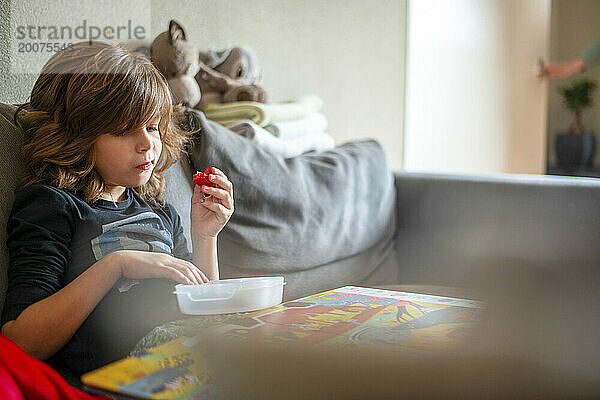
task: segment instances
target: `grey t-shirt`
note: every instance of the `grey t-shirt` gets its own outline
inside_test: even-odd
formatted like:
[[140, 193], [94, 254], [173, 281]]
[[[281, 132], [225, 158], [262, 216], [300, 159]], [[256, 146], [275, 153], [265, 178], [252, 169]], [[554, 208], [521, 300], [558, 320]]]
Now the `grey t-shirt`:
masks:
[[[125, 200], [115, 203], [103, 199], [89, 205], [75, 193], [44, 184], [34, 184], [16, 193], [13, 207], [7, 226], [7, 244], [10, 259], [6, 300], [2, 314], [2, 324], [15, 319], [26, 307], [55, 293], [76, 278], [94, 263], [113, 251], [125, 249], [167, 253], [189, 261], [193, 258], [188, 248], [178, 212], [170, 205], [154, 210], [131, 189], [127, 189]], [[126, 356], [138, 340], [156, 326], [168, 321], [182, 318], [173, 295], [174, 282], [164, 279], [145, 279], [137, 281], [121, 279], [110, 290], [67, 343], [50, 361], [63, 363], [79, 374]]]

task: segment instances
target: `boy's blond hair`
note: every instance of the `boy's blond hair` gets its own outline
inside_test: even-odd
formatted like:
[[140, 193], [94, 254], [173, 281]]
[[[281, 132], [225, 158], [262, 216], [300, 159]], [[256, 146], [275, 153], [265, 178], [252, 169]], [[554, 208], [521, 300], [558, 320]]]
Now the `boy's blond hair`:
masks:
[[189, 134], [178, 129], [172, 120], [174, 110], [169, 89], [164, 78], [145, 56], [130, 51], [121, 46], [98, 42], [82, 42], [58, 52], [49, 59], [34, 85], [29, 102], [20, 105], [15, 116], [25, 132], [23, 152], [25, 164], [21, 188], [37, 182], [47, 182], [59, 188], [81, 193], [86, 202], [95, 202], [104, 190], [104, 182], [95, 168], [94, 143], [100, 135], [108, 133], [121, 133], [145, 125], [153, 116], [160, 115], [159, 128], [163, 145], [162, 153], [148, 183], [133, 189], [152, 206], [164, 205], [164, 171], [179, 159], [188, 138]]

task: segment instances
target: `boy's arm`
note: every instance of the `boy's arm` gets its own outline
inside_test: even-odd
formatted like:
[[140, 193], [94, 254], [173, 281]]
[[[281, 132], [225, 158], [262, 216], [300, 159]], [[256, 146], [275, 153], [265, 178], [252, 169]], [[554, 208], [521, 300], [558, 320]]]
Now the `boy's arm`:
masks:
[[32, 356], [42, 360], [51, 356], [64, 346], [104, 296], [121, 276], [120, 266], [114, 261], [115, 253], [111, 253], [94, 264], [78, 277], [62, 289], [52, 295], [29, 306], [19, 315], [17, 319], [6, 323], [2, 327], [2, 333], [15, 342]]
[[211, 186], [203, 184], [194, 186], [194, 191], [191, 201], [191, 231], [193, 251], [193, 263], [206, 274], [209, 280], [219, 280], [219, 270], [217, 258], [217, 236], [233, 214], [234, 206], [233, 185], [222, 171], [215, 167], [210, 167], [209, 180], [215, 184]]
[[217, 253], [217, 237], [204, 237], [197, 234], [192, 236], [193, 256], [193, 264], [203, 271], [206, 276], [209, 280], [218, 280], [219, 278], [218, 260]]
[[195, 226], [192, 226], [191, 236], [192, 254], [188, 249], [188, 242], [181, 224], [181, 219], [175, 208], [171, 205], [167, 205], [166, 211], [173, 224], [174, 240], [174, 256], [187, 260], [191, 260], [194, 265], [210, 280], [219, 280], [217, 253], [217, 238], [213, 237], [207, 236]]
[[3, 324], [2, 333], [14, 341], [32, 356], [41, 359], [50, 357], [66, 344], [96, 306], [121, 276], [132, 279], [165, 278], [184, 284], [199, 284], [204, 281], [195, 272], [196, 268], [193, 264], [164, 253], [156, 253], [132, 250], [120, 250], [108, 254], [63, 288], [52, 295], [29, 306], [14, 320]]

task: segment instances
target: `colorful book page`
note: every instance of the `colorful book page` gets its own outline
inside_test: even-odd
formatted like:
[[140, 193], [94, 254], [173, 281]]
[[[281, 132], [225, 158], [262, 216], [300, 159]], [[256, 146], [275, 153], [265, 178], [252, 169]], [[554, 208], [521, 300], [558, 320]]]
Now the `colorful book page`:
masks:
[[434, 352], [455, 349], [472, 333], [483, 307], [482, 303], [471, 300], [348, 286], [313, 295], [266, 309], [243, 315], [238, 319], [212, 329], [214, 333], [242, 340], [254, 340], [265, 343], [295, 343], [321, 346], [325, 349], [335, 349], [351, 347], [393, 346], [403, 351], [422, 352]]
[[128, 357], [83, 375], [81, 379], [83, 384], [87, 387], [101, 389], [106, 392], [123, 394], [133, 398], [166, 399], [208, 399], [210, 392], [210, 378], [209, 369], [197, 348], [198, 342], [196, 338], [181, 337], [151, 349], [147, 352], [133, 357]]

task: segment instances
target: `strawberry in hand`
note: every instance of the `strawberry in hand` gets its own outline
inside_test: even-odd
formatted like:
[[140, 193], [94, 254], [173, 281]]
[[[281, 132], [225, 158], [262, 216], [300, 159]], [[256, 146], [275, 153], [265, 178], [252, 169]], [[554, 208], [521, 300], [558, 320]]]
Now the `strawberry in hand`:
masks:
[[208, 177], [211, 172], [212, 172], [212, 168], [210, 167], [205, 170], [205, 172], [198, 172], [193, 175], [193, 182], [197, 185], [201, 186], [202, 185], [211, 186], [215, 185], [210, 181]]
[[211, 167], [204, 172], [199, 172], [194, 175], [193, 180], [195, 184], [194, 191], [191, 202], [191, 210], [192, 238], [215, 238], [230, 218], [234, 210], [233, 199], [233, 186], [224, 173], [217, 168]]

